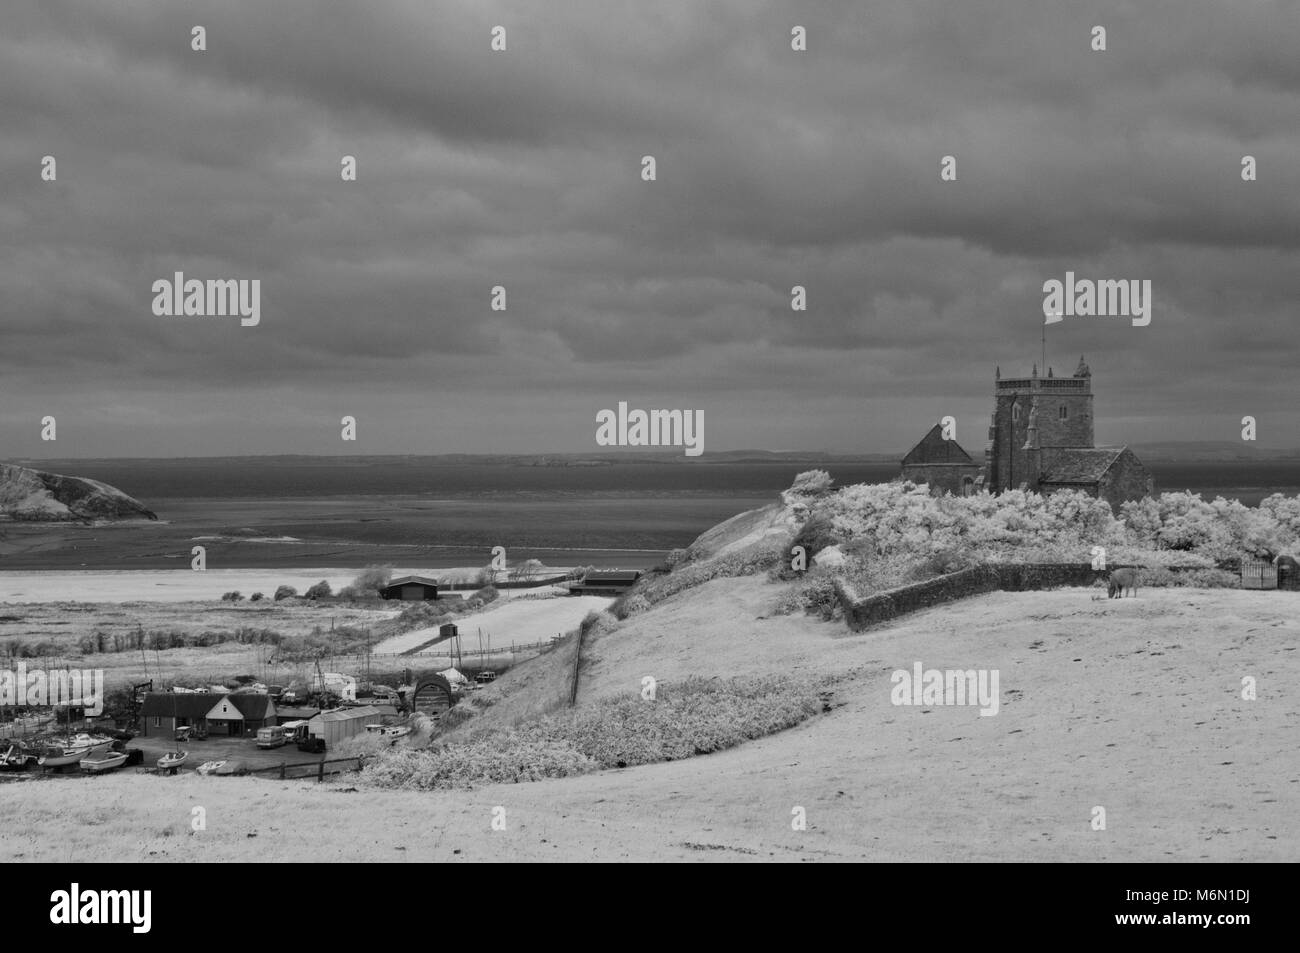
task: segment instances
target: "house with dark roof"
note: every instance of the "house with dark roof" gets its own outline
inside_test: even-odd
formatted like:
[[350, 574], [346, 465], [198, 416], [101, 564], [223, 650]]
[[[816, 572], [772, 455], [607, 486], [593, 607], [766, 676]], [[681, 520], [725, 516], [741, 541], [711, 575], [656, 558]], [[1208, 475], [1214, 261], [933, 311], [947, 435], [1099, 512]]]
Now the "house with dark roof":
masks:
[[208, 692], [147, 693], [142, 704], [141, 715], [141, 733], [146, 736], [172, 737], [176, 728], [186, 727], [203, 728], [213, 733], [243, 737], [254, 735], [259, 728], [277, 724], [277, 714], [274, 701], [269, 695], [251, 692], [220, 693]]
[[274, 701], [269, 695], [252, 692], [232, 692], [215, 703], [206, 716], [210, 731], [214, 733], [240, 737], [255, 736], [258, 729], [278, 725], [278, 716]]
[[142, 735], [172, 738], [177, 727], [207, 728], [207, 715], [221, 695], [207, 692], [150, 692], [144, 696], [140, 712], [140, 727]]
[[1003, 379], [996, 369], [994, 405], [984, 463], [978, 476], [971, 477], [961, 457], [970, 458], [952, 440], [945, 441], [936, 425], [903, 461], [903, 476], [916, 482], [925, 482], [938, 492], [969, 492], [983, 488], [995, 493], [1018, 488], [1046, 494], [1066, 489], [1078, 490], [1107, 501], [1116, 511], [1123, 502], [1154, 494], [1154, 481], [1149, 471], [1128, 447], [1095, 447], [1091, 370], [1082, 357], [1074, 373], [1069, 378], [1058, 378], [1049, 366], [1041, 377], [1036, 363], [1030, 377]]

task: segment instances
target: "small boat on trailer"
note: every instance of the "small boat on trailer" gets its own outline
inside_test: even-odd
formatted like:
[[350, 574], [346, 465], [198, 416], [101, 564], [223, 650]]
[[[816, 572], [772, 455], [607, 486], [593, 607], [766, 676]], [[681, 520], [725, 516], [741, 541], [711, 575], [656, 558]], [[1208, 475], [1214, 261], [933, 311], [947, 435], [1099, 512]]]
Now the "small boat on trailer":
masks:
[[161, 771], [173, 772], [178, 768], [184, 764], [188, 757], [188, 751], [179, 751], [170, 752], [158, 759], [157, 766]]
[[128, 755], [123, 751], [109, 751], [90, 754], [83, 758], [79, 764], [80, 769], [92, 773], [104, 773], [112, 771], [122, 766], [126, 762]]

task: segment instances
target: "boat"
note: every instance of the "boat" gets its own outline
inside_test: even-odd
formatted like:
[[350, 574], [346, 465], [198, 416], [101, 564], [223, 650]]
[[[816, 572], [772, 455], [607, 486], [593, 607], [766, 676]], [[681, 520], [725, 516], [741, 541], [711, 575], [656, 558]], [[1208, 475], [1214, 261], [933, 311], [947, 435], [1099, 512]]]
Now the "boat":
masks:
[[106, 773], [122, 766], [128, 760], [125, 752], [111, 751], [92, 753], [83, 758], [79, 765], [81, 770], [93, 773]]
[[90, 747], [79, 747], [51, 744], [44, 747], [37, 759], [37, 763], [43, 768], [62, 767], [79, 763], [90, 751]]
[[406, 736], [412, 732], [412, 728], [408, 726], [394, 725], [371, 724], [366, 726], [367, 731], [371, 733], [385, 738], [394, 739]]
[[[179, 737], [177, 737], [175, 750], [164, 755], [157, 760], [157, 766], [160, 771], [175, 775], [177, 769], [188, 759], [188, 751], [184, 751], [179, 748]], [[177, 711], [175, 694], [173, 692], [173, 725], [177, 718]], [[180, 735], [177, 731], [173, 735]]]
[[200, 775], [208, 775], [216, 772], [227, 764], [227, 760], [209, 760], [198, 766], [197, 771]]
[[7, 745], [5, 752], [0, 758], [0, 770], [19, 771], [26, 770], [31, 763], [37, 760], [37, 755], [18, 742], [12, 742]]
[[158, 759], [157, 766], [160, 770], [173, 771], [183, 765], [188, 757], [188, 751], [182, 751], [178, 750], [167, 754]]
[[69, 746], [76, 747], [88, 747], [90, 755], [95, 755], [108, 753], [112, 750], [115, 739], [102, 735], [93, 735], [86, 733], [78, 733], [69, 740]]

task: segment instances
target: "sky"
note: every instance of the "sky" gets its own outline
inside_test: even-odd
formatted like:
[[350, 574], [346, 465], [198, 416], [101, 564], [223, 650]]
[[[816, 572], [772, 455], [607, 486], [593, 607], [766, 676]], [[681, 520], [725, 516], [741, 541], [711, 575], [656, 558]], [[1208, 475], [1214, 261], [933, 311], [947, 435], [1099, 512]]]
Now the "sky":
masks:
[[[1046, 329], [1049, 365], [1068, 375], [1084, 353], [1093, 372], [1098, 441], [1240, 440], [1242, 416], [1256, 417], [1260, 445], [1300, 446], [1296, 305], [1300, 292], [1300, 4], [1268, 0], [769, 2], [267, 0], [5, 0], [0, 26], [0, 458], [379, 453], [596, 452], [596, 413], [618, 407], [703, 411], [705, 449], [906, 451], [943, 415], [956, 417], [958, 442], [975, 456], [985, 447], [994, 372], [1022, 376], [1039, 357], [1045, 281], [1066, 277], [1151, 281], [1151, 323], [1072, 315]], [[260, 324], [244, 327], [236, 316], [156, 316], [153, 283], [180, 271], [188, 278], [260, 280]], [[807, 288], [807, 311], [791, 310], [792, 286]], [[341, 417], [356, 418], [356, 441], [341, 440]], [[342, 156], [357, 157], [356, 181], [342, 179]], [[1242, 181], [1244, 155], [1256, 157], [1257, 181]], [[806, 28], [807, 50], [791, 50], [793, 27]], [[193, 26], [206, 28], [206, 51], [191, 49]], [[490, 49], [496, 25], [506, 27], [506, 51]], [[496, 285], [506, 288], [507, 311], [491, 310]], [[956, 180], [939, 176], [945, 155], [956, 158]], [[1106, 50], [1092, 50], [1095, 25], [1106, 27]], [[54, 416], [56, 441], [41, 440], [44, 417]], [[642, 180], [645, 155], [656, 158], [656, 180]], [[44, 156], [56, 158], [56, 180], [42, 179]]]

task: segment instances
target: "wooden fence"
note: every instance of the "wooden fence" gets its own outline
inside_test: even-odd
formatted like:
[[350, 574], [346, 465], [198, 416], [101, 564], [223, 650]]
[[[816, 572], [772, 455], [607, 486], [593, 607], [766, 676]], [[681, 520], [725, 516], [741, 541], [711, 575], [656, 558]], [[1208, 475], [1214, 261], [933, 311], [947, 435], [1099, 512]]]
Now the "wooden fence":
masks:
[[276, 775], [280, 780], [293, 779], [303, 779], [315, 777], [318, 782], [323, 782], [326, 776], [360, 771], [364, 766], [365, 756], [328, 760], [323, 758], [318, 761], [291, 764], [284, 762], [277, 766], [249, 770], [248, 775]]

